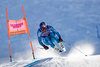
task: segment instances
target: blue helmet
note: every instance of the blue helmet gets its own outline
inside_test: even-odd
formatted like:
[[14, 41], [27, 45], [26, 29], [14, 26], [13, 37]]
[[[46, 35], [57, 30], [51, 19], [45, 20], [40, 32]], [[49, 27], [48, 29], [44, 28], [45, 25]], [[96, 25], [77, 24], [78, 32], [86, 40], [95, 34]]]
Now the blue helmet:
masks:
[[45, 23], [46, 22], [41, 22], [40, 24], [40, 28], [43, 28], [47, 26]]
[[40, 28], [42, 31], [46, 31], [47, 29], [47, 24], [46, 26], [45, 22], [41, 22], [40, 24]]

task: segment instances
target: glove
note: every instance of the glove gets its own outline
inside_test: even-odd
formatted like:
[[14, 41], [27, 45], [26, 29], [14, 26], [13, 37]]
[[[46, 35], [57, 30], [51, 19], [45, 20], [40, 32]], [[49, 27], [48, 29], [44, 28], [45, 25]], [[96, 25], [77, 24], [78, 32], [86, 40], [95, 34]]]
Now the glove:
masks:
[[49, 47], [45, 45], [43, 45], [43, 46], [45, 50], [49, 49]]
[[59, 37], [59, 41], [62, 42], [63, 41], [61, 37]]

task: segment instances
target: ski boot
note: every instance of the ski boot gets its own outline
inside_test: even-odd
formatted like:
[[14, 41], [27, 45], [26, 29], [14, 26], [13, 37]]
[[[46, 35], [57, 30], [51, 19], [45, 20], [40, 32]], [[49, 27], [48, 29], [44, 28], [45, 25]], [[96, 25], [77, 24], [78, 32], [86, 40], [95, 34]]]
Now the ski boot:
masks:
[[62, 42], [59, 43], [59, 44], [64, 52], [66, 51], [66, 50]]
[[61, 52], [63, 51], [59, 49], [60, 48], [54, 47], [55, 50], [60, 53]]

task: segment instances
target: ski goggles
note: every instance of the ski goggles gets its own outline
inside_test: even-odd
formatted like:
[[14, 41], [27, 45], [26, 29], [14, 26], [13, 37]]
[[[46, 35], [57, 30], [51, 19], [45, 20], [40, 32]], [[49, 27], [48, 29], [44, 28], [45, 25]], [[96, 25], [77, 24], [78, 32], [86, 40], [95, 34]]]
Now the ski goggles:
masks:
[[41, 28], [42, 31], [46, 31], [47, 30], [47, 26], [43, 28]]

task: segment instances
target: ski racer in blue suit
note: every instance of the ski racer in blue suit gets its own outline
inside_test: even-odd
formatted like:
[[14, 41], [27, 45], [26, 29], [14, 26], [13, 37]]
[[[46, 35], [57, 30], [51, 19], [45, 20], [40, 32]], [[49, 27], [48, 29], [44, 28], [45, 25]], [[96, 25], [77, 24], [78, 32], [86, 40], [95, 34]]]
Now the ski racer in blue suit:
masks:
[[65, 49], [63, 44], [62, 43], [63, 40], [62, 39], [60, 35], [52, 26], [48, 25], [45, 24], [45, 22], [41, 22], [40, 24], [40, 28], [38, 29], [37, 34], [38, 40], [40, 45], [44, 47], [45, 50], [49, 49], [48, 45], [49, 47], [49, 45], [57, 51], [60, 52], [62, 52], [62, 50], [61, 50], [55, 46], [56, 45], [52, 43], [55, 41], [58, 43], [60, 43], [60, 46]]

